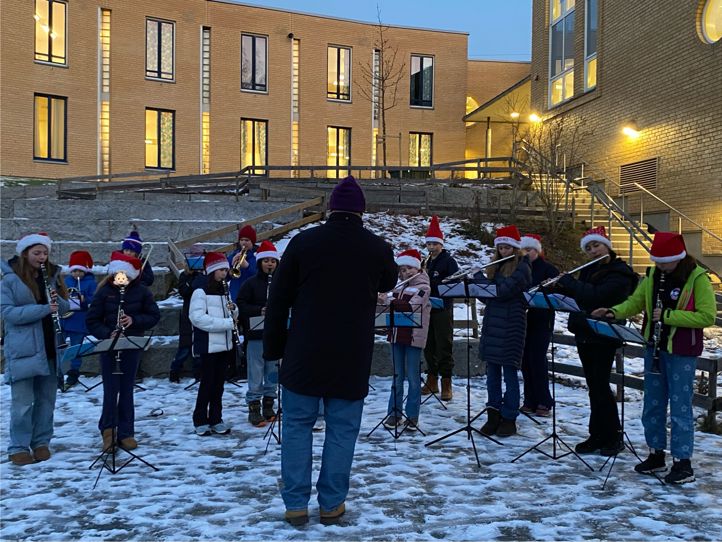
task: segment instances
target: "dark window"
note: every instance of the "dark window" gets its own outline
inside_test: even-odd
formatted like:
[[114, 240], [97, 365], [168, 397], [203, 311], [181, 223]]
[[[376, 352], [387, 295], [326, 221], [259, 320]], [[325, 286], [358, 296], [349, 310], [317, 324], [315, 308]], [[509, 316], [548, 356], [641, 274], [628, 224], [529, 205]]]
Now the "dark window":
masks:
[[174, 80], [174, 28], [176, 23], [151, 19], [146, 19], [146, 77], [167, 80]]
[[433, 107], [433, 78], [434, 74], [433, 57], [427, 56], [412, 55], [411, 60], [410, 100], [411, 106]]
[[267, 91], [267, 38], [262, 36], [248, 35], [243, 34], [242, 37], [242, 44], [241, 49], [242, 61], [241, 70], [242, 82], [241, 86], [243, 90]]

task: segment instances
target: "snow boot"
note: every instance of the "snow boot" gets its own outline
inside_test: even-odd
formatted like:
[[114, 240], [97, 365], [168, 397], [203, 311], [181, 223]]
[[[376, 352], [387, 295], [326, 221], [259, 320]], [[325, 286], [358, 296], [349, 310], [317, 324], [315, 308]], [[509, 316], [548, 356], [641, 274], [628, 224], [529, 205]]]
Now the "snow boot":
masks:
[[270, 422], [276, 420], [276, 413], [273, 408], [274, 404], [274, 398], [270, 397], [263, 397], [262, 402], [262, 414], [265, 420]]
[[261, 405], [260, 401], [251, 401], [248, 405], [248, 420], [253, 426], [260, 427], [264, 426], [266, 422], [261, 412]]
[[421, 391], [421, 395], [429, 395], [433, 393], [435, 394], [439, 392], [438, 383], [438, 375], [430, 373], [427, 376], [426, 381]]
[[696, 481], [695, 480], [694, 472], [689, 459], [682, 459], [678, 460], [674, 460], [673, 464], [669, 473], [665, 476], [664, 481], [668, 484], [682, 484]]
[[516, 423], [514, 419], [509, 419], [502, 417], [496, 432], [496, 435], [500, 437], [508, 437], [513, 435], [517, 433]]
[[77, 384], [79, 379], [79, 370], [72, 369], [67, 372], [65, 383], [65, 388], [66, 390]]
[[180, 372], [176, 370], [171, 370], [169, 374], [169, 382], [174, 383], [180, 383]]
[[487, 436], [491, 436], [495, 435], [498, 429], [501, 422], [501, 416], [500, 411], [494, 408], [490, 407], [487, 409], [488, 415], [488, 419], [486, 423], [480, 429], [481, 433]]
[[666, 471], [665, 452], [663, 451], [655, 451], [650, 452], [650, 453], [647, 459], [638, 464], [634, 468], [635, 471], [642, 474], [651, 474], [657, 472]]
[[453, 395], [451, 377], [446, 378], [442, 377], [441, 382], [442, 386], [441, 387], [441, 401], [448, 401], [452, 399]]

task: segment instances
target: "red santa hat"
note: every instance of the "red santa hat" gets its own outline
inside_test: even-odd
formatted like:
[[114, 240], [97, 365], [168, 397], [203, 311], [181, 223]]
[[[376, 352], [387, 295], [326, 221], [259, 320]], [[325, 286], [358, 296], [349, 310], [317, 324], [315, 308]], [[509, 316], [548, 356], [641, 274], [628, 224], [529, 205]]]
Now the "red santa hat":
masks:
[[439, 220], [437, 215], [433, 215], [426, 233], [425, 242], [433, 242], [437, 243], [444, 244], [444, 235], [441, 229], [439, 224]]
[[599, 226], [597, 227], [591, 228], [585, 232], [586, 233], [582, 236], [580, 245], [583, 252], [585, 249], [586, 245], [593, 241], [596, 241], [605, 245], [610, 249], [612, 248], [611, 242], [606, 233], [605, 226]]
[[542, 251], [541, 236], [537, 234], [526, 234], [521, 237], [520, 248], [525, 249], [535, 249], [539, 253], [543, 252]]
[[255, 229], [250, 225], [244, 225], [238, 232], [238, 240], [245, 238], [250, 239], [251, 243], [255, 245], [257, 239], [257, 235]]
[[19, 255], [28, 248], [38, 244], [44, 245], [47, 249], [49, 253], [51, 249], [52, 241], [46, 232], [39, 232], [26, 235], [17, 242], [16, 249], [16, 253]]
[[120, 251], [114, 251], [111, 255], [111, 260], [108, 266], [108, 274], [113, 275], [118, 272], [124, 272], [130, 280], [134, 280], [139, 276], [142, 265], [142, 263], [140, 259], [136, 257], [127, 255]]
[[407, 249], [398, 254], [396, 258], [396, 264], [400, 266], [404, 265], [418, 269], [422, 268], [421, 267], [421, 255], [419, 251], [415, 249]]
[[521, 236], [518, 228], [514, 225], [509, 225], [496, 230], [496, 236], [494, 242], [495, 247], [502, 243], [518, 249], [521, 248]]
[[92, 257], [90, 253], [86, 251], [75, 251], [70, 254], [69, 261], [69, 271], [79, 270], [87, 273], [91, 271], [93, 266], [93, 262]]
[[256, 254], [256, 260], [259, 261], [265, 258], [273, 258], [280, 261], [280, 255], [275, 246], [268, 240], [264, 240], [260, 245]]
[[204, 264], [205, 270], [208, 275], [219, 269], [229, 269], [230, 267], [229, 263], [225, 255], [221, 253], [217, 252], [209, 252], [205, 255]]
[[681, 234], [670, 232], [663, 232], [659, 231], [655, 233], [650, 254], [650, 259], [657, 263], [668, 263], [681, 260], [685, 258], [687, 254], [684, 240]]

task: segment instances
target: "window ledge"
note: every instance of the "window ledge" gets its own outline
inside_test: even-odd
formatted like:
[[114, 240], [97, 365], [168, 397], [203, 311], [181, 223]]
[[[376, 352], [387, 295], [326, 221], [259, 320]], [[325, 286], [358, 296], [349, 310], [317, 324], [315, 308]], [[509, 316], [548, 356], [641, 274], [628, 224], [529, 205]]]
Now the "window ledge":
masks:
[[586, 104], [601, 97], [601, 93], [598, 86], [597, 86], [578, 95], [576, 95], [554, 106], [547, 109], [546, 112], [552, 117], [565, 113], [575, 108]]
[[329, 102], [340, 103], [348, 104], [353, 103], [352, 99], [341, 99], [331, 98], [327, 98], [328, 103]]
[[68, 69], [69, 67], [68, 63], [56, 63], [48, 61], [44, 61], [36, 59], [33, 60], [35, 64], [59, 68]]
[[268, 90], [258, 90], [241, 88], [240, 91], [246, 93], [255, 94], [266, 95], [270, 94]]
[[145, 171], [153, 172], [151, 171], [153, 171], [161, 173], [173, 173], [176, 171], [175, 168], [168, 168], [148, 167], [144, 167]]
[[435, 108], [435, 106], [429, 106], [415, 105], [411, 104], [408, 106], [412, 109], [432, 110], [436, 109]]
[[147, 81], [156, 82], [167, 83], [171, 83], [175, 84], [176, 82], [175, 78], [171, 79], [154, 78], [154, 77], [145, 76], [145, 80]]
[[68, 161], [67, 159], [61, 160], [56, 159], [52, 159], [36, 158], [34, 156], [33, 161], [34, 163], [45, 164], [68, 165]]

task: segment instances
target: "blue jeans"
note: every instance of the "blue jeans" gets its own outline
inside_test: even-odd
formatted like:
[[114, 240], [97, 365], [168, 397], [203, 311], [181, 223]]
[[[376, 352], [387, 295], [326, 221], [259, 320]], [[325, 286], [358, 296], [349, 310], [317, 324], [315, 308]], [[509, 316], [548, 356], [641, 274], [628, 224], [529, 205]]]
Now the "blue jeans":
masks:
[[696, 360], [695, 356], [682, 356], [660, 351], [660, 374], [649, 373], [651, 367], [653, 354], [652, 349], [647, 349], [645, 356], [644, 401], [642, 420], [647, 445], [652, 449], [665, 450], [667, 441], [666, 423], [667, 417], [667, 403], [670, 407], [671, 429], [670, 449], [672, 456], [677, 459], [690, 459], [693, 453], [694, 443], [694, 419], [692, 402]]
[[394, 363], [394, 382], [389, 400], [387, 413], [399, 416], [402, 412], [404, 389], [404, 380], [408, 380], [408, 395], [406, 405], [406, 416], [418, 421], [421, 401], [420, 364], [421, 348], [394, 343], [391, 345]]
[[171, 364], [170, 369], [172, 371], [176, 371], [180, 372], [183, 368], [183, 364], [188, 357], [191, 356], [192, 362], [192, 370], [195, 377], [199, 377], [201, 372], [201, 358], [192, 355], [192, 346], [182, 347], [179, 346], [174, 359]]
[[[509, 365], [502, 365], [494, 363], [487, 363], [487, 394], [488, 396], [486, 406], [499, 410], [503, 418], [511, 420], [515, 420], [519, 414], [520, 400], [520, 394], [518, 374], [518, 370], [515, 366]], [[506, 389], [502, 397], [502, 371]]]
[[[74, 332], [70, 331], [65, 333], [70, 341], [70, 345], [72, 346], [80, 344], [85, 336], [85, 334], [81, 332]], [[81, 367], [82, 363], [82, 359], [79, 355], [71, 361], [70, 366], [70, 370], [79, 371]]]
[[247, 343], [247, 369], [248, 387], [246, 395], [246, 402], [260, 401], [262, 397], [270, 397], [275, 399], [277, 396], [278, 372], [278, 361], [265, 361], [262, 356], [263, 350], [263, 344], [262, 340], [249, 340]]
[[[282, 468], [282, 485], [281, 494], [287, 510], [303, 510], [307, 509], [311, 493], [311, 488], [313, 428], [319, 412], [319, 397], [297, 394], [284, 387], [282, 393], [283, 419], [281, 452]], [[364, 403], [362, 399], [353, 401], [327, 397], [323, 398], [326, 426], [320, 473], [316, 486], [318, 493], [318, 502], [322, 510], [329, 511], [343, 503], [348, 495], [350, 474], [357, 437], [359, 432]]]
[[54, 375], [48, 376], [37, 376], [17, 381], [11, 384], [10, 427], [10, 442], [8, 448], [8, 453], [13, 454], [48, 445], [53, 435], [54, 412], [58, 383], [58, 378]]
[[124, 374], [113, 374], [115, 366], [115, 353], [104, 353], [100, 355], [100, 364], [103, 381], [103, 403], [101, 416], [98, 427], [100, 431], [118, 426], [117, 434], [118, 440], [134, 436], [134, 391], [135, 379], [140, 360], [140, 351], [125, 351], [121, 353], [120, 369]]

